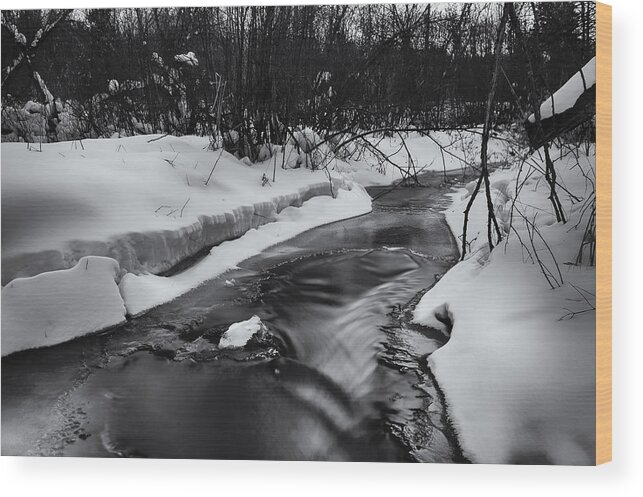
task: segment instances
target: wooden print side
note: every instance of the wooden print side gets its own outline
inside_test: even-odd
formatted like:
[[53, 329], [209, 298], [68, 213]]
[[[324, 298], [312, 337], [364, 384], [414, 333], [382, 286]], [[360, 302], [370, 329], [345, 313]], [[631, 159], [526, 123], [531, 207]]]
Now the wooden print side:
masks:
[[596, 464], [601, 464], [612, 460], [612, 223], [611, 219], [612, 193], [612, 134], [611, 117], [612, 81], [611, 6], [597, 2], [597, 89], [596, 100], [597, 172], [597, 272], [596, 280], [597, 296], [596, 331]]

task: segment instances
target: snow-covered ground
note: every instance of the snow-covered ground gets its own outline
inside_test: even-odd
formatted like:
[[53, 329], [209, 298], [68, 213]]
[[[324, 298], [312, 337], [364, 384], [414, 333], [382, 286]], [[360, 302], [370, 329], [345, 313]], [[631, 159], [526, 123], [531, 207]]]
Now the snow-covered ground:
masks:
[[312, 196], [330, 193], [328, 181], [323, 173], [314, 174], [307, 170], [277, 170], [276, 181], [262, 187], [262, 174], [272, 177], [266, 165], [246, 166], [226, 152], [208, 150], [208, 138], [169, 136], [151, 143], [148, 135], [116, 140], [97, 139], [80, 142], [63, 142], [43, 145], [42, 152], [28, 150], [24, 144], [2, 143], [2, 284], [18, 277], [32, 276], [42, 272], [73, 267], [83, 255], [99, 255], [113, 258], [127, 271], [158, 273], [168, 269], [181, 260], [206, 246], [239, 236], [249, 229], [268, 222], [282, 209], [290, 205], [299, 205]]
[[[209, 138], [151, 135], [117, 139], [98, 139], [37, 145], [2, 143], [2, 355], [37, 346], [50, 345], [121, 323], [126, 313], [133, 316], [175, 298], [267, 248], [313, 227], [370, 212], [370, 198], [361, 185], [389, 184], [400, 179], [400, 172], [389, 163], [380, 168], [372, 152], [343, 159], [334, 155], [328, 144], [314, 148], [321, 139], [311, 129], [295, 132], [287, 146], [264, 146], [259, 155], [262, 162], [254, 164], [219, 150], [211, 150]], [[403, 168], [414, 167], [416, 171], [459, 169], [474, 162], [481, 135], [474, 133], [433, 133], [431, 139], [416, 133], [389, 138], [368, 137], [393, 162]], [[192, 268], [167, 278], [160, 274], [205, 248], [213, 246], [211, 253]], [[492, 141], [493, 160], [501, 161], [499, 141]], [[325, 171], [311, 171], [310, 166], [327, 166], [332, 185]], [[104, 309], [97, 313], [98, 302], [105, 302]], [[442, 154], [437, 142], [446, 147]]]
[[19, 278], [12, 281], [2, 289], [2, 355], [25, 349], [53, 345], [66, 341], [91, 331], [96, 331], [119, 324], [125, 320], [126, 309], [118, 289], [119, 265], [114, 259], [90, 256], [82, 259], [71, 269], [47, 272], [28, 278]]
[[[208, 138], [143, 136], [114, 140], [104, 139], [42, 144], [42, 151], [15, 142], [2, 145], [2, 355], [30, 348], [51, 345], [122, 323], [127, 315], [135, 315], [173, 299], [269, 247], [316, 226], [370, 212], [371, 199], [361, 185], [393, 184], [402, 176], [391, 164], [379, 168], [373, 155], [341, 159], [321, 152], [331, 174], [333, 197], [326, 172], [305, 168], [321, 157], [305, 155], [306, 143], [293, 143], [260, 151], [263, 162], [252, 165], [225, 152], [209, 150]], [[594, 456], [594, 329], [595, 271], [586, 254], [580, 264], [575, 264], [589, 214], [585, 202], [593, 193], [595, 157], [555, 152], [561, 196], [569, 222], [555, 223], [538, 154], [520, 168], [501, 140], [491, 140], [491, 163], [515, 165], [492, 173], [490, 190], [505, 240], [489, 254], [486, 242], [486, 209], [484, 192], [479, 193], [469, 220], [469, 253], [422, 298], [415, 311], [416, 322], [443, 330], [450, 338], [447, 344], [429, 357], [429, 364], [445, 394], [449, 414], [466, 455], [475, 462], [541, 461], [562, 464], [592, 464]], [[413, 133], [401, 138], [369, 138], [398, 166], [422, 171], [459, 169], [477, 162], [479, 133], [433, 133], [433, 139]], [[473, 188], [471, 184], [453, 194], [453, 204], [445, 216], [456, 238], [462, 231], [462, 213]], [[213, 246], [208, 255], [183, 272], [165, 277], [161, 273], [207, 246]], [[552, 289], [542, 271], [549, 272]], [[314, 137], [309, 132], [295, 139]]]
[[[429, 137], [415, 132], [404, 134], [404, 142], [399, 135], [388, 137], [369, 136], [368, 140], [387, 156], [388, 161], [382, 159], [382, 156], [371, 152], [366, 160], [372, 167], [364, 167], [365, 160], [362, 156], [337, 163], [336, 167], [352, 179], [364, 185], [385, 185], [401, 180], [403, 176], [400, 170], [417, 172], [462, 170], [472, 165], [478, 166], [481, 142], [481, 129], [471, 131], [431, 132]], [[494, 163], [506, 163], [509, 158], [507, 154], [508, 149], [501, 137], [492, 137], [489, 142], [489, 162]], [[382, 174], [373, 174], [374, 169]], [[378, 162], [382, 162], [382, 167], [378, 167]]]
[[[522, 461], [561, 464], [593, 464], [595, 452], [595, 267], [589, 264], [588, 252], [577, 265], [577, 257], [591, 209], [584, 209], [593, 193], [595, 155], [593, 149], [589, 155], [555, 154], [560, 186], [558, 190], [568, 218], [567, 224], [556, 223], [542, 171], [544, 162], [536, 153], [535, 160], [491, 174], [491, 191], [496, 211], [505, 239], [490, 254], [487, 245], [487, 218], [484, 191], [480, 192], [474, 204], [468, 230], [471, 249], [464, 261], [457, 264], [422, 298], [415, 311], [415, 321], [444, 331], [450, 338], [446, 345], [428, 357], [429, 365], [445, 395], [449, 415], [466, 456], [476, 463], [517, 463]], [[453, 205], [445, 215], [456, 238], [462, 233], [463, 213], [474, 185], [468, 185], [453, 195]], [[551, 271], [552, 289], [541, 271]], [[536, 254], [545, 267], [541, 270]], [[514, 226], [507, 239], [510, 223]], [[522, 189], [516, 201], [517, 188]]]
[[[360, 186], [332, 171], [333, 192], [325, 172], [305, 169], [281, 169], [279, 156], [250, 166], [225, 152], [208, 150], [208, 138], [176, 137], [143, 136], [114, 140], [103, 139], [45, 144], [38, 151], [18, 143], [2, 143], [2, 355], [33, 347], [50, 345], [117, 324], [125, 318], [124, 308], [137, 313], [175, 297], [266, 248], [313, 227], [370, 211], [370, 197]], [[155, 276], [212, 244], [215, 251], [190, 270], [170, 278]], [[272, 169], [276, 162], [276, 181], [272, 182]]]

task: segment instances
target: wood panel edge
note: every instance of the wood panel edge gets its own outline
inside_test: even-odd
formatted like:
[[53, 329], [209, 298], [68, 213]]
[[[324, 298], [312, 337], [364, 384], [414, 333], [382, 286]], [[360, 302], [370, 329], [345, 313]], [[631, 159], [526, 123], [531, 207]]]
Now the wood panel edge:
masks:
[[597, 225], [596, 318], [596, 464], [602, 464], [612, 460], [612, 217], [612, 31], [612, 9], [610, 5], [596, 2], [596, 44], [597, 66], [596, 120]]

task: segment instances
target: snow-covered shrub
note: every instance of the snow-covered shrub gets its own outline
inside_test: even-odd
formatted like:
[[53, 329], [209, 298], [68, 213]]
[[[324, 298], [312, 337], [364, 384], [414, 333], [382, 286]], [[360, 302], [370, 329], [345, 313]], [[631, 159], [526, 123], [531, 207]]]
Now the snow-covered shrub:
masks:
[[25, 105], [23, 109], [26, 112], [30, 114], [44, 114], [45, 110], [45, 106], [43, 104], [35, 102], [31, 100], [29, 100]]
[[[191, 66], [198, 66], [199, 62], [194, 52], [190, 51], [186, 54], [181, 54], [175, 55], [174, 59], [178, 62], [184, 64]], [[160, 62], [162, 63], [162, 59], [159, 58]]]
[[290, 132], [290, 136], [287, 142], [287, 146], [293, 147], [297, 154], [296, 167], [303, 167], [315, 170], [327, 167], [335, 157], [333, 150], [325, 140], [315, 131], [308, 127], [298, 130], [294, 130]]
[[271, 158], [276, 151], [274, 146], [267, 144], [261, 144], [259, 148], [257, 156], [257, 161], [261, 162], [265, 161]]
[[305, 129], [299, 130], [293, 130], [290, 137], [289, 142], [294, 145], [297, 145], [303, 152], [308, 153], [312, 151], [317, 145], [323, 141], [323, 140], [315, 131], [308, 127], [303, 128]]
[[21, 108], [16, 106], [5, 106], [2, 111], [2, 142], [20, 141], [31, 143], [72, 140], [82, 138], [80, 130], [82, 129], [81, 123], [69, 102], [63, 102], [59, 99], [54, 102], [55, 107], [30, 100]]
[[119, 90], [120, 86], [118, 81], [114, 79], [113, 79], [109, 81], [108, 85], [108, 89], [110, 94], [116, 94]]
[[338, 158], [345, 160], [355, 157], [355, 155], [360, 153], [361, 149], [357, 142], [353, 141], [345, 145], [342, 144], [349, 138], [349, 135], [345, 133], [341, 134], [336, 134], [332, 133], [328, 140], [328, 144]]
[[240, 139], [239, 133], [235, 130], [230, 130], [223, 132], [223, 136], [222, 139], [224, 147], [228, 147], [235, 146], [239, 143], [239, 137]]

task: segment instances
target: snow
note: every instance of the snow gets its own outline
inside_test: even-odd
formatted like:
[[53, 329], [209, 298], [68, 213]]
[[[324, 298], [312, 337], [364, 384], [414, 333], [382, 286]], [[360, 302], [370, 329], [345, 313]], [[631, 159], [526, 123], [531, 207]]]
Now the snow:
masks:
[[[596, 84], [596, 57], [593, 57], [581, 70], [576, 73], [559, 89], [550, 97], [542, 103], [540, 109], [541, 119], [546, 119], [551, 117], [556, 114], [560, 114], [569, 109], [573, 108], [577, 101], [584, 92]], [[532, 123], [536, 122], [535, 114], [531, 114], [528, 119]]]
[[16, 43], [22, 45], [26, 45], [27, 41], [25, 36], [24, 34], [19, 32], [16, 30], [14, 33], [14, 39]]
[[247, 320], [230, 325], [221, 338], [218, 347], [221, 349], [231, 349], [244, 347], [253, 336], [261, 330], [263, 325], [260, 319], [257, 315], [255, 315]]
[[316, 77], [317, 86], [318, 85], [322, 82], [326, 82], [330, 81], [331, 77], [331, 73], [328, 71], [319, 71]]
[[[427, 292], [415, 308], [415, 322], [441, 330], [449, 337], [448, 343], [428, 357], [428, 363], [445, 395], [449, 417], [458, 435], [465, 455], [475, 463], [515, 463], [529, 461], [558, 464], [593, 464], [595, 443], [595, 312], [595, 266], [575, 263], [588, 215], [581, 220], [584, 202], [593, 194], [589, 179], [593, 178], [595, 155], [579, 156], [578, 164], [571, 154], [559, 154], [556, 163], [561, 185], [584, 201], [574, 202], [561, 190], [560, 195], [569, 220], [565, 225], [555, 222], [542, 172], [543, 160], [536, 155], [537, 170], [528, 164], [494, 172], [491, 176], [492, 198], [502, 231], [507, 235], [517, 186], [526, 180], [515, 206], [539, 229], [554, 255], [561, 273], [543, 242], [536, 237], [536, 250], [530, 245], [527, 225], [516, 211], [513, 215], [514, 232], [490, 253], [487, 246], [485, 195], [482, 190], [476, 199], [470, 220], [468, 239], [472, 241], [470, 253]], [[463, 211], [470, 197], [471, 187], [453, 193], [453, 204], [445, 214], [456, 238], [462, 233]], [[536, 264], [529, 258], [535, 251], [562, 284], [552, 289]], [[527, 248], [521, 246], [517, 234], [526, 242]]]
[[162, 57], [156, 52], [152, 52], [152, 60], [156, 62], [161, 65], [165, 64], [164, 63]]
[[[2, 265], [3, 355], [27, 348], [54, 344], [122, 322], [126, 313], [136, 314], [174, 298], [267, 248], [315, 226], [370, 212], [372, 202], [364, 189], [332, 171], [332, 188], [326, 173], [300, 169], [276, 169], [276, 179], [263, 186], [262, 178], [279, 158], [248, 166], [226, 152], [209, 150], [208, 138], [155, 135], [121, 139], [43, 144], [41, 153], [12, 142], [2, 144]], [[215, 246], [211, 254], [194, 267], [172, 277], [155, 276], [208, 246]], [[110, 262], [114, 275], [107, 271], [88, 284], [84, 278], [98, 270], [90, 261], [90, 272], [79, 276], [88, 258]], [[35, 305], [43, 310], [32, 314], [24, 310]], [[61, 292], [51, 291], [52, 285], [60, 286]]]
[[[116, 139], [99, 139], [43, 144], [37, 148], [17, 143], [2, 143], [2, 266], [3, 354], [27, 348], [49, 345], [115, 325], [127, 314], [136, 315], [173, 299], [268, 248], [316, 226], [367, 213], [371, 210], [371, 198], [355, 179], [367, 185], [392, 183], [400, 177], [374, 168], [369, 157], [341, 160], [326, 144], [307, 154], [303, 149], [321, 140], [315, 132], [307, 128], [294, 133], [294, 142], [281, 146], [264, 147], [263, 162], [249, 164], [222, 150], [212, 150], [209, 138], [153, 135]], [[88, 258], [111, 261], [115, 277], [107, 270], [91, 284], [78, 276]], [[170, 277], [158, 275], [207, 247], [213, 247], [208, 255], [191, 268]], [[426, 137], [410, 134], [406, 143], [417, 161], [423, 155], [436, 152]], [[453, 151], [466, 155], [465, 139], [436, 135]], [[48, 322], [45, 311], [31, 315], [25, 310], [29, 305], [52, 309], [58, 297], [62, 314], [53, 313]], [[399, 147], [401, 142], [393, 138], [381, 146]], [[59, 293], [48, 291], [53, 280], [63, 290]], [[328, 171], [310, 171], [311, 166], [327, 166]], [[478, 135], [472, 132], [467, 139], [474, 143]], [[30, 292], [37, 297], [29, 304], [26, 300]]]
[[300, 130], [293, 130], [291, 134], [290, 143], [295, 144], [303, 151], [307, 153], [311, 152], [314, 147], [316, 147], [324, 141], [313, 129], [306, 127]]
[[125, 308], [117, 286], [120, 270], [118, 263], [112, 259], [92, 256], [83, 258], [71, 269], [43, 273], [33, 277], [15, 279], [2, 289], [2, 356], [21, 350], [57, 344], [85, 334], [97, 331], [122, 323], [125, 319]]
[[[379, 148], [396, 166], [386, 161], [380, 164], [378, 158], [369, 151], [364, 157], [355, 158], [349, 157], [344, 161], [338, 163], [337, 168], [350, 178], [366, 186], [387, 185], [401, 180], [403, 176], [400, 170], [417, 172], [462, 170], [473, 165], [477, 167], [479, 163], [479, 154], [481, 139], [481, 130], [470, 131], [434, 132], [429, 133], [430, 138], [417, 132], [403, 134], [404, 143], [399, 135], [384, 137], [373, 135], [367, 137], [368, 141]], [[501, 136], [490, 138], [489, 145], [489, 163], [504, 163], [508, 161], [507, 148]], [[339, 139], [338, 144], [349, 137]], [[364, 162], [368, 162], [369, 166], [365, 167]]]
[[2, 135], [3, 142], [27, 141], [31, 143], [45, 143], [50, 139], [47, 135], [48, 122], [54, 104], [58, 113], [58, 120], [55, 130], [57, 140], [65, 140], [69, 137], [76, 135], [82, 126], [79, 118], [75, 116], [72, 106], [69, 102], [63, 102], [59, 100], [51, 100], [45, 105], [38, 102], [28, 101], [23, 108], [8, 106], [3, 107], [2, 112], [3, 126], [13, 131]]
[[[198, 66], [199, 62], [194, 52], [191, 51], [186, 54], [179, 54], [174, 57], [177, 62], [186, 64], [190, 66]], [[160, 62], [161, 60], [159, 57], [158, 59]]]
[[30, 114], [40, 114], [45, 112], [44, 105], [40, 103], [30, 100], [25, 104], [24, 109], [24, 111]]
[[40, 89], [44, 94], [46, 100], [49, 105], [54, 104], [54, 98], [53, 96], [47, 87], [43, 79], [38, 72], [34, 71], [32, 74]]
[[136, 315], [161, 304], [170, 301], [231, 268], [271, 246], [289, 239], [309, 229], [343, 219], [361, 215], [371, 211], [371, 198], [361, 186], [354, 184], [351, 190], [338, 190], [336, 199], [327, 196], [311, 198], [300, 207], [287, 207], [276, 217], [275, 221], [247, 231], [244, 235], [237, 239], [224, 242], [212, 248], [206, 257], [190, 268], [178, 274], [166, 277], [149, 274], [138, 275], [131, 273], [126, 274], [121, 281], [120, 287], [129, 315]]
[[[259, 164], [248, 167], [226, 152], [208, 150], [209, 139], [194, 137], [166, 137], [149, 143], [156, 135], [112, 140], [103, 139], [43, 144], [41, 153], [28, 149], [23, 144], [2, 143], [2, 282], [74, 266], [81, 257], [88, 255], [106, 256], [117, 260], [123, 269], [130, 272], [162, 272], [205, 247], [242, 235], [248, 229], [272, 220], [277, 213], [289, 205], [299, 205], [313, 196], [331, 194], [326, 174], [302, 170], [284, 170], [277, 168], [275, 181], [262, 188], [262, 176], [273, 163]], [[209, 183], [205, 183], [217, 159], [217, 164]], [[338, 188], [343, 181], [337, 174], [333, 177]]]
[[120, 86], [118, 81], [115, 79], [111, 79], [108, 83], [108, 90], [111, 95], [116, 94], [119, 90]]

